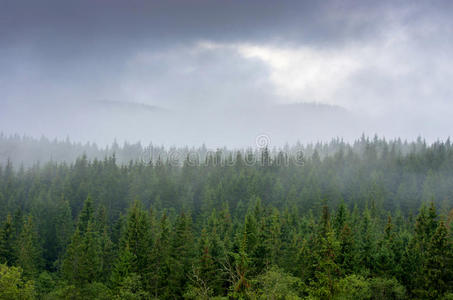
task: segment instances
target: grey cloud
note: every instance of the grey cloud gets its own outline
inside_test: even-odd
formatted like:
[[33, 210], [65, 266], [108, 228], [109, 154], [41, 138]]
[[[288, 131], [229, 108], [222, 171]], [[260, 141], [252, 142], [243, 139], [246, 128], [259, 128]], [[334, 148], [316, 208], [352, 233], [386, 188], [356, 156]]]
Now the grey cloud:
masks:
[[383, 26], [396, 19], [407, 24], [413, 24], [423, 18], [434, 18], [448, 20], [448, 16], [445, 12], [452, 4], [448, 1], [437, 1], [435, 6], [425, 1], [334, 1], [280, 1], [264, 0], [239, 1], [205, 0], [189, 1], [181, 0], [177, 1], [133, 0], [129, 1], [115, 0], [106, 1], [98, 0], [86, 0], [72, 1], [50, 0], [35, 1], [27, 0], [3, 0], [0, 18], [3, 26], [0, 32], [3, 41], [12, 43], [31, 42], [44, 52], [53, 50], [62, 54], [70, 50], [82, 56], [85, 51], [107, 51], [110, 53], [140, 46], [159, 47], [200, 39], [227, 41], [246, 41], [267, 42], [272, 41], [284, 43], [301, 42], [313, 42], [330, 45], [350, 39], [368, 38], [379, 33]]
[[247, 61], [232, 50], [225, 49], [216, 51], [198, 50], [195, 44], [191, 47], [177, 48], [170, 52], [155, 55], [151, 52], [143, 52], [132, 58], [120, 79], [127, 88], [127, 94], [132, 96], [137, 101], [159, 102], [164, 100], [166, 106], [185, 108], [192, 106], [216, 107], [220, 108], [236, 105], [244, 106], [269, 102], [270, 94], [263, 85], [270, 85], [266, 77], [268, 72], [267, 67], [258, 62]]
[[[93, 0], [66, 1], [56, 0], [2, 0], [0, 6], [0, 130], [38, 135], [43, 134], [62, 137], [69, 135], [75, 139], [108, 142], [115, 137], [132, 140], [154, 140], [164, 143], [246, 143], [262, 132], [270, 132], [275, 142], [324, 139], [335, 136], [353, 137], [361, 133], [412, 136], [425, 133], [433, 138], [449, 134], [452, 91], [450, 57], [453, 50], [452, 20], [449, 15], [453, 5], [451, 1], [290, 1], [256, 0], [252, 1], [194, 0], [147, 1]], [[263, 61], [244, 58], [232, 48], [197, 51], [195, 46], [201, 41], [230, 45], [244, 43], [254, 45], [295, 49], [306, 46], [315, 51], [333, 52], [370, 47], [379, 51], [365, 58], [369, 63], [352, 73], [333, 96], [339, 105], [346, 105], [350, 111], [334, 108], [327, 114], [311, 106], [279, 106], [283, 96], [276, 94], [270, 66]], [[167, 110], [161, 112], [129, 110], [123, 106], [101, 105], [102, 101], [129, 102], [156, 106]], [[392, 44], [390, 40], [402, 32], [407, 38]], [[395, 75], [391, 72], [400, 67], [410, 70]], [[391, 63], [372, 65], [381, 59]], [[310, 102], [317, 99], [299, 99]]]

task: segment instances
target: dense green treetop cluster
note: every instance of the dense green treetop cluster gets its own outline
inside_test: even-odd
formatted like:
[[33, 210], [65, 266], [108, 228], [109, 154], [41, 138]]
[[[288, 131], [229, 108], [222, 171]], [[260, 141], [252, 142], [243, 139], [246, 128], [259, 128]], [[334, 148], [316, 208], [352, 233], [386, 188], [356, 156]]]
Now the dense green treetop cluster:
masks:
[[[271, 150], [267, 149], [236, 151], [221, 149], [217, 151], [169, 149], [157, 152], [149, 159], [123, 152], [121, 164], [114, 153], [105, 152], [105, 158], [81, 156], [74, 160], [53, 160], [24, 167], [16, 166], [17, 160], [5, 160], [0, 167], [0, 299], [327, 299], [453, 299], [453, 193], [453, 147], [448, 140], [428, 145], [421, 140], [411, 143], [363, 138], [351, 145], [336, 139], [330, 143]], [[68, 143], [68, 153], [77, 153]], [[2, 143], [11, 138], [1, 137]]]

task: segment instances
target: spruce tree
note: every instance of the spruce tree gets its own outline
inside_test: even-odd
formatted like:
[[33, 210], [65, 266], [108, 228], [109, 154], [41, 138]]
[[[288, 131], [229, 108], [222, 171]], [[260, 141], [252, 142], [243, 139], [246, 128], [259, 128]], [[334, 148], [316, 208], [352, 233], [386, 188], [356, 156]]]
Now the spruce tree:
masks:
[[15, 230], [13, 225], [13, 221], [12, 217], [8, 213], [8, 215], [2, 226], [0, 230], [0, 263], [5, 263], [9, 266], [16, 264], [17, 255], [15, 249], [15, 238], [16, 240]]
[[331, 219], [328, 207], [323, 205], [322, 216], [319, 225], [315, 243], [316, 247], [313, 254], [315, 258], [314, 274], [314, 278], [311, 279], [311, 295], [325, 299], [332, 299], [335, 293], [335, 283], [340, 274], [339, 266], [336, 263], [340, 248], [340, 243], [335, 239], [335, 234], [331, 227]]
[[94, 213], [93, 202], [91, 196], [88, 196], [84, 202], [83, 207], [79, 215], [78, 219], [77, 228], [82, 236], [83, 235], [84, 235], [87, 230], [88, 226], [88, 224], [90, 221], [94, 224]]
[[[143, 281], [143, 285], [146, 286], [151, 270], [150, 252], [152, 244], [150, 230], [150, 226], [147, 213], [141, 208], [141, 204], [139, 201], [135, 201], [130, 210], [127, 218], [125, 227], [120, 240], [120, 254], [130, 252], [134, 258], [131, 262], [130, 272], [139, 275]], [[107, 248], [103, 251], [109, 251], [109, 244], [110, 242], [106, 233], [105, 235], [105, 245]], [[109, 253], [105, 253], [107, 259]], [[122, 260], [121, 256], [117, 259]]]
[[72, 237], [71, 242], [67, 249], [65, 256], [62, 262], [62, 275], [71, 282], [79, 286], [89, 283], [96, 282], [101, 280], [102, 254], [100, 242], [99, 238], [99, 234], [96, 229], [96, 225], [93, 214], [92, 201], [90, 197], [88, 197], [81, 212], [75, 232]]
[[135, 274], [133, 269], [136, 264], [136, 258], [130, 250], [130, 246], [126, 243], [122, 248], [118, 256], [113, 265], [110, 281], [113, 288], [119, 288], [122, 284], [124, 280], [132, 274]]
[[452, 254], [451, 241], [448, 240], [448, 231], [443, 221], [440, 221], [426, 249], [425, 261], [423, 267], [424, 290], [419, 293], [426, 298], [437, 299], [444, 295], [447, 291], [451, 291], [453, 282], [451, 266]]
[[168, 280], [171, 270], [171, 264], [170, 249], [171, 245], [170, 234], [170, 225], [166, 213], [164, 213], [160, 221], [160, 227], [158, 236], [154, 246], [150, 254], [151, 266], [153, 271], [154, 272], [150, 273], [151, 277], [149, 282], [151, 285], [151, 293], [154, 297], [158, 298], [160, 297], [164, 298], [170, 295]]
[[171, 261], [170, 268], [170, 275], [168, 279], [168, 283], [170, 287], [170, 293], [175, 296], [180, 297], [183, 295], [185, 287], [186, 287], [187, 279], [186, 275], [192, 267], [195, 251], [190, 218], [185, 213], [181, 213], [178, 217], [175, 224], [171, 244], [171, 252], [170, 257]]
[[67, 247], [71, 240], [71, 237], [74, 231], [73, 224], [71, 209], [67, 200], [62, 196], [60, 200], [57, 204], [55, 221], [56, 242], [55, 240], [57, 251], [58, 259], [61, 260]]
[[37, 274], [42, 264], [42, 251], [39, 242], [37, 233], [31, 216], [28, 216], [24, 222], [21, 232], [17, 241], [17, 264], [23, 269], [23, 273], [25, 277], [30, 278], [34, 278]]

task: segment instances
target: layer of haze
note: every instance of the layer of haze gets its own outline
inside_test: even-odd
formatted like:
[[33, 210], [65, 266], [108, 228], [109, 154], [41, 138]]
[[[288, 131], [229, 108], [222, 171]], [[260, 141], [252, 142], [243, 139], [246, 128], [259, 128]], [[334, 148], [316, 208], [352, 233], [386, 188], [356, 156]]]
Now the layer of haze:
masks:
[[412, 139], [420, 135], [430, 141], [451, 136], [453, 104], [452, 66], [453, 34], [452, 1], [280, 1], [170, 0], [166, 1], [138, 0], [83, 0], [73, 1], [51, 0], [0, 0], [0, 132], [63, 138], [67, 136], [76, 141], [92, 141], [104, 145], [115, 139], [169, 145], [245, 146], [254, 144], [257, 135], [269, 135], [272, 144], [278, 146], [286, 143], [317, 141], [339, 136], [349, 141], [364, 133]]

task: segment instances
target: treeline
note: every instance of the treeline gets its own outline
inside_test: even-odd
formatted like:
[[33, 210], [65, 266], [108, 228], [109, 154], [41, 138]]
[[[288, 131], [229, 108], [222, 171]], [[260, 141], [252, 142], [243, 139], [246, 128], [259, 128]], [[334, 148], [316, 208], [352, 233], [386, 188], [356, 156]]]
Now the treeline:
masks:
[[307, 152], [272, 151], [265, 148], [260, 151], [207, 152], [204, 158], [186, 152], [186, 157], [177, 162], [170, 156], [119, 164], [114, 156], [98, 160], [81, 156], [73, 163], [51, 162], [18, 169], [9, 160], [0, 167], [0, 299], [212, 299], [304, 299], [450, 299], [453, 295], [453, 220], [451, 187], [453, 183], [453, 148], [448, 141], [427, 145], [420, 141], [407, 148], [378, 139], [365, 139], [354, 146], [339, 142]]
[[[9, 161], [17, 168], [23, 167], [28, 168], [38, 163], [43, 164], [50, 162], [65, 162], [69, 164], [73, 163], [84, 154], [88, 160], [101, 159], [115, 155], [117, 164], [127, 164], [131, 161], [147, 162], [151, 160], [156, 161], [159, 157], [164, 160], [169, 159], [183, 161], [187, 155], [199, 157], [199, 161], [204, 162], [210, 154], [220, 151], [224, 159], [231, 155], [236, 158], [236, 152], [241, 152], [243, 156], [251, 151], [254, 155], [259, 155], [260, 147], [268, 146], [270, 154], [274, 156], [281, 151], [288, 154], [295, 155], [300, 152], [309, 158], [316, 151], [321, 158], [328, 156], [340, 151], [346, 153], [350, 151], [362, 156], [367, 148], [372, 145], [379, 156], [389, 150], [403, 155], [426, 151], [431, 147], [420, 137], [413, 141], [397, 139], [387, 141], [376, 136], [371, 139], [362, 135], [362, 137], [351, 144], [344, 142], [341, 138], [333, 139], [329, 142], [323, 142], [304, 144], [298, 143], [281, 147], [270, 148], [271, 140], [268, 136], [258, 136], [255, 141], [257, 145], [246, 149], [229, 149], [225, 147], [218, 149], [209, 149], [204, 145], [200, 147], [168, 147], [152, 144], [144, 145], [140, 142], [134, 143], [124, 142], [121, 146], [116, 140], [110, 145], [101, 147], [94, 143], [71, 142], [69, 138], [63, 140], [43, 138], [38, 139], [26, 136], [14, 135], [7, 135], [0, 132], [0, 163], [5, 164]], [[432, 145], [452, 147], [448, 138], [445, 143], [437, 142]]]

